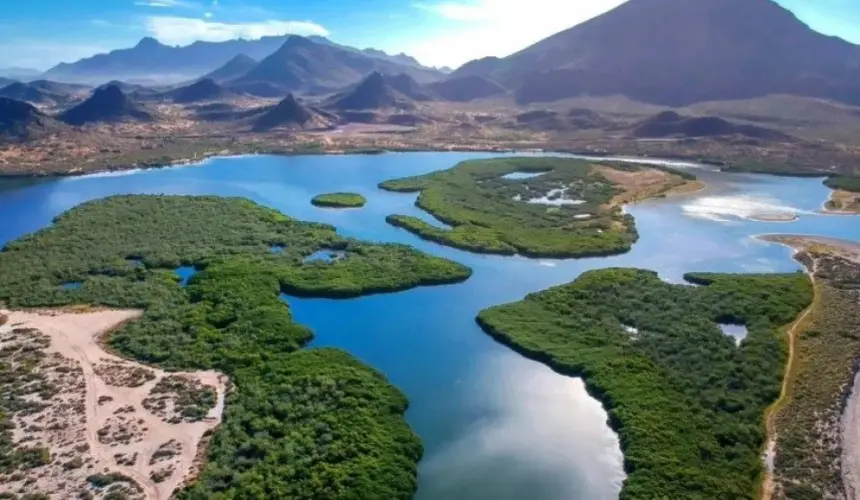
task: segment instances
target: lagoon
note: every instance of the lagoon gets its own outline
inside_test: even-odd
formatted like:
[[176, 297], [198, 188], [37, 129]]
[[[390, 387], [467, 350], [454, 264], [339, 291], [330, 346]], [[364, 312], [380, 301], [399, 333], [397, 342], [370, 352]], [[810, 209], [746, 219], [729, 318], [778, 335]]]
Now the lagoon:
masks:
[[[331, 346], [343, 348], [386, 374], [411, 400], [407, 419], [423, 440], [426, 452], [420, 466], [418, 500], [479, 498], [552, 500], [617, 498], [624, 477], [618, 440], [606, 423], [606, 413], [578, 379], [565, 377], [494, 342], [473, 321], [481, 308], [518, 300], [529, 293], [571, 281], [585, 270], [614, 266], [633, 266], [657, 270], [663, 279], [678, 283], [687, 271], [778, 272], [799, 270], [788, 249], [756, 240], [753, 235], [772, 232], [810, 234], [860, 240], [860, 219], [848, 216], [826, 216], [815, 213], [830, 193], [821, 180], [721, 173], [709, 167], [684, 164], [710, 186], [700, 193], [626, 207], [636, 218], [641, 238], [629, 254], [607, 258], [575, 260], [555, 260], [475, 255], [422, 240], [385, 222], [386, 215], [399, 214], [430, 217], [414, 206], [415, 196], [376, 190], [378, 182], [449, 168], [463, 160], [501, 155], [453, 153], [412, 153], [375, 156], [255, 156], [213, 159], [194, 166], [46, 180], [35, 183], [0, 181], [0, 244], [50, 224], [52, 217], [82, 202], [115, 194], [209, 194], [246, 197], [300, 219], [334, 224], [343, 234], [369, 240], [405, 243], [473, 267], [475, 275], [466, 283], [349, 300], [287, 299], [298, 322], [308, 325], [317, 333], [312, 347]], [[324, 211], [309, 204], [311, 198], [325, 192], [362, 192], [371, 202], [361, 211]], [[796, 214], [794, 222], [759, 222], [755, 215]]]

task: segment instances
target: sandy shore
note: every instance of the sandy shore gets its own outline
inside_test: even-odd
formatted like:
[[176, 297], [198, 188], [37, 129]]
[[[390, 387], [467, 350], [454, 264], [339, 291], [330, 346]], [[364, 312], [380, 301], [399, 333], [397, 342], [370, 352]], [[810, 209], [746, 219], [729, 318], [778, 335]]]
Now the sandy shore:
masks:
[[[840, 419], [839, 437], [841, 446], [841, 465], [842, 481], [847, 500], [854, 500], [860, 498], [860, 439], [860, 371], [855, 376], [851, 390]], [[795, 254], [802, 251], [834, 255], [860, 263], [860, 242], [823, 237], [781, 234], [759, 235], [761, 240], [785, 245], [795, 250]], [[771, 420], [778, 409], [775, 403], [774, 410], [768, 416], [768, 442], [765, 455], [766, 475], [762, 489], [762, 498], [767, 500], [771, 498], [773, 483], [772, 477], [775, 443], [778, 438], [773, 430]], [[789, 359], [789, 368], [785, 371], [788, 377], [793, 356], [793, 347]], [[810, 269], [810, 275], [814, 281], [815, 269]], [[812, 265], [816, 265], [817, 261], [812, 260]]]
[[848, 259], [860, 262], [860, 242], [824, 237], [802, 235], [780, 234], [764, 234], [756, 237], [761, 240], [784, 245], [794, 249], [796, 252], [806, 250], [832, 253]]
[[860, 194], [841, 190], [833, 190], [828, 201], [823, 204], [821, 209], [821, 213], [832, 215], [860, 215]]
[[[100, 336], [125, 322], [137, 319], [141, 312], [128, 310], [104, 310], [85, 313], [0, 311], [9, 318], [0, 331], [5, 345], [16, 342], [44, 348], [46, 363], [36, 368], [36, 373], [45, 380], [62, 388], [57, 394], [41, 401], [44, 410], [31, 414], [15, 414], [12, 419], [15, 425], [14, 436], [16, 444], [39, 445], [50, 449], [52, 463], [39, 468], [38, 477], [28, 474], [20, 482], [10, 481], [0, 485], [0, 491], [17, 491], [26, 484], [27, 491], [39, 491], [57, 498], [74, 498], [82, 491], [88, 490], [98, 498], [113, 488], [95, 488], [85, 480], [91, 474], [118, 473], [130, 478], [126, 487], [135, 493], [132, 497], [153, 500], [167, 499], [191, 475], [196, 474], [198, 445], [206, 432], [220, 424], [228, 378], [216, 372], [169, 373], [120, 358], [105, 351], [99, 344]], [[209, 394], [214, 405], [202, 419], [182, 416], [178, 403], [180, 394]], [[169, 382], [180, 389], [164, 391]]]

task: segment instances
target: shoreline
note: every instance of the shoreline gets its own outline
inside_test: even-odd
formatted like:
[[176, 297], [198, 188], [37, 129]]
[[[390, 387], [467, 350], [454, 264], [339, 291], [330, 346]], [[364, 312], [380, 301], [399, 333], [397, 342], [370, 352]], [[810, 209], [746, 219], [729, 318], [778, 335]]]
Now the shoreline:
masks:
[[598, 161], [616, 161], [626, 163], [640, 163], [646, 165], [659, 165], [685, 167], [708, 167], [725, 173], [746, 173], [782, 177], [827, 178], [829, 174], [822, 172], [786, 172], [747, 170], [734, 166], [731, 162], [684, 155], [662, 155], [658, 156], [627, 154], [620, 152], [577, 150], [549, 147], [535, 147], [488, 146], [484, 147], [454, 146], [442, 148], [424, 147], [404, 147], [387, 149], [370, 147], [364, 148], [360, 147], [331, 149], [261, 149], [253, 148], [223, 149], [219, 151], [200, 155], [172, 158], [163, 163], [151, 164], [120, 164], [86, 171], [78, 168], [54, 172], [0, 172], [0, 181], [19, 179], [59, 179], [139, 170], [143, 171], [192, 165], [216, 158], [228, 158], [250, 156], [280, 156], [284, 157], [301, 156], [377, 155], [399, 153], [476, 153], [568, 155]]
[[[829, 198], [821, 206], [818, 213], [825, 215], [848, 216], [853, 216], [860, 215], [860, 194], [845, 190], [831, 188], [831, 192]], [[857, 208], [830, 208], [829, 204], [839, 204], [844, 207], [844, 203], [852, 204], [856, 202], [853, 200], [857, 200]]]
[[[792, 258], [800, 263], [806, 269], [815, 290], [815, 299], [807, 310], [788, 331], [790, 341], [789, 354], [783, 385], [784, 389], [780, 397], [767, 411], [765, 420], [766, 430], [766, 442], [763, 455], [765, 463], [765, 471], [758, 497], [763, 500], [770, 500], [774, 492], [774, 464], [779, 437], [775, 428], [777, 415], [787, 405], [791, 398], [791, 388], [798, 374], [794, 371], [796, 352], [795, 346], [799, 327], [804, 323], [808, 323], [810, 314], [814, 317], [816, 312], [821, 308], [821, 289], [824, 285], [815, 278], [818, 266], [818, 260], [809, 254], [806, 258], [800, 258], [801, 252], [824, 253], [856, 262], [860, 262], [860, 242], [809, 235], [775, 234], [763, 234], [754, 237], [758, 240], [780, 245], [793, 250]], [[860, 462], [860, 401], [860, 364], [855, 360], [852, 367], [852, 377], [840, 395], [838, 427], [838, 440], [841, 451], [840, 458], [839, 477], [848, 499], [854, 499], [860, 487], [860, 471], [857, 467]]]

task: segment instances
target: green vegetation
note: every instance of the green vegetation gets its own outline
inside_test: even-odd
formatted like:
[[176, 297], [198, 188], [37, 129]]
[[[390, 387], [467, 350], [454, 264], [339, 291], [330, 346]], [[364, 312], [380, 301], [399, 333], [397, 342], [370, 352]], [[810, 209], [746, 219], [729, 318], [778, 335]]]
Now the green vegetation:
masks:
[[824, 182], [825, 186], [835, 190], [841, 190], [856, 193], [860, 193], [860, 178], [856, 177], [832, 176], [834, 177], [828, 177]]
[[367, 202], [366, 198], [360, 194], [352, 193], [331, 193], [319, 195], [313, 198], [311, 203], [315, 206], [329, 208], [359, 208], [364, 206]]
[[[587, 161], [549, 157], [545, 158], [507, 158], [464, 162], [451, 169], [421, 176], [383, 182], [379, 188], [396, 192], [420, 192], [416, 205], [454, 229], [436, 227], [415, 217], [395, 215], [386, 218], [389, 223], [407, 230], [424, 239], [472, 252], [510, 255], [519, 253], [527, 256], [559, 258], [607, 255], [627, 252], [638, 238], [632, 217], [622, 212], [619, 197], [629, 195], [641, 187], [650, 190], [649, 196], [656, 196], [686, 183], [691, 178], [675, 173], [660, 176], [658, 189], [653, 185], [625, 188], [607, 179], [607, 172], [625, 173], [661, 171], [655, 168], [632, 165], [609, 165], [597, 166]], [[542, 173], [532, 178], [504, 178], [515, 173]]]
[[860, 297], [860, 264], [823, 251], [812, 250], [798, 254], [798, 259], [811, 267], [813, 262], [818, 262], [815, 276], [817, 296], [808, 327], [796, 337], [794, 366], [790, 397], [784, 407], [777, 413], [775, 422], [777, 438], [774, 480], [777, 485], [775, 497], [797, 499], [845, 498], [841, 469], [842, 444], [840, 438], [840, 420], [846, 400], [851, 390], [860, 352], [860, 316], [857, 312], [857, 304]]
[[[144, 309], [142, 319], [125, 325], [110, 338], [110, 345], [126, 356], [170, 369], [216, 369], [229, 375], [236, 388], [229, 396], [223, 425], [215, 433], [198, 483], [177, 495], [181, 499], [352, 498], [410, 498], [416, 487], [416, 463], [423, 452], [419, 441], [402, 418], [408, 402], [383, 376], [342, 352], [330, 349], [296, 352], [312, 338], [310, 330], [293, 322], [288, 306], [278, 298], [281, 292], [323, 297], [348, 297], [465, 280], [471, 270], [448, 260], [428, 256], [406, 246], [369, 244], [340, 237], [331, 226], [299, 222], [245, 200], [208, 197], [123, 196], [87, 203], [57, 218], [53, 226], [8, 245], [0, 255], [0, 301], [14, 307], [41, 307], [83, 304]], [[304, 263], [303, 258], [326, 247], [344, 251], [347, 256], [332, 263]], [[172, 270], [182, 264], [200, 269], [184, 289]], [[63, 289], [67, 282], [82, 282], [79, 289]], [[284, 251], [270, 251], [274, 244]]]
[[[619, 432], [628, 476], [621, 499], [678, 499], [753, 498], [762, 468], [760, 453], [764, 438], [762, 416], [766, 407], [779, 396], [786, 349], [780, 327], [793, 321], [812, 299], [811, 285], [804, 274], [759, 276], [699, 274], [687, 278], [705, 286], [697, 287], [666, 284], [653, 272], [629, 269], [607, 269], [586, 273], [573, 283], [531, 295], [519, 302], [483, 310], [478, 317], [479, 324], [494, 338], [564, 373], [583, 377], [591, 393], [603, 401], [613, 426]], [[739, 346], [719, 330], [718, 323], [743, 323], [750, 332]]]

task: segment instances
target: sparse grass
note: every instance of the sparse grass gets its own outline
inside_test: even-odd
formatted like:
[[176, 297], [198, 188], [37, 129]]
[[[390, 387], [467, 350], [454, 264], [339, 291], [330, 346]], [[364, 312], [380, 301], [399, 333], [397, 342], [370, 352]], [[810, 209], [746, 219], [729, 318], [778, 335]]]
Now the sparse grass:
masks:
[[774, 480], [776, 486], [773, 498], [780, 499], [813, 498], [838, 498], [845, 495], [842, 479], [840, 421], [847, 396], [851, 389], [857, 360], [860, 355], [860, 317], [857, 313], [857, 303], [860, 296], [860, 264], [823, 252], [812, 250], [798, 255], [799, 260], [807, 264], [818, 262], [815, 277], [818, 294], [809, 322], [796, 338], [795, 374], [792, 385], [791, 396], [775, 415], [775, 432], [777, 439]]

